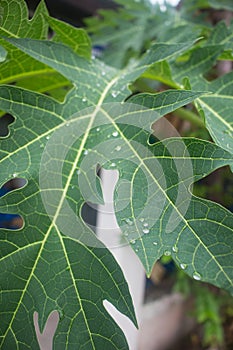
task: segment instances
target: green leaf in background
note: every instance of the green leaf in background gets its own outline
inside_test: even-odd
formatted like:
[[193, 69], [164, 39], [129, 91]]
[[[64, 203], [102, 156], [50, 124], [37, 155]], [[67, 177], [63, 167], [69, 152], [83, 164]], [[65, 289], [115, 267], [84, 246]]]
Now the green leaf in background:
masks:
[[75, 28], [67, 23], [63, 22], [51, 17], [48, 17], [48, 22], [51, 28], [54, 30], [55, 34], [53, 37], [53, 41], [60, 42], [61, 42], [72, 48], [74, 52], [75, 52], [79, 55], [88, 59], [92, 58], [91, 57], [91, 42], [85, 30], [81, 28]]
[[233, 11], [233, 5], [231, 0], [208, 0], [209, 3], [211, 7], [218, 9], [224, 9], [228, 10]]
[[44, 68], [44, 65], [30, 57], [4, 40], [3, 37], [25, 37], [37, 39], [43, 39], [47, 38], [48, 30], [48, 25], [44, 17], [47, 13], [45, 5], [43, 1], [38, 6], [33, 18], [29, 21], [28, 17], [29, 15], [26, 3], [20, 0], [6, 1], [8, 0], [2, 0], [0, 4], [1, 17], [0, 30], [0, 43], [8, 53], [7, 60], [0, 65], [0, 79], [1, 83], [16, 82], [22, 78], [22, 76], [31, 74], [35, 76], [37, 72]]
[[225, 23], [226, 22], [222, 21], [216, 25], [207, 41], [207, 45], [224, 45], [224, 51], [219, 58], [219, 59], [232, 60], [233, 58], [233, 22], [228, 26], [227, 27]]
[[208, 95], [200, 97], [197, 101], [201, 109], [204, 113], [205, 117], [206, 125], [212, 137], [216, 143], [226, 150], [233, 154], [233, 120], [232, 116], [233, 102], [233, 71], [211, 82], [206, 82], [202, 84], [199, 84], [199, 88], [204, 88], [212, 93]]
[[[91, 52], [91, 45], [88, 36], [83, 29], [75, 28], [61, 21], [49, 17], [47, 11], [46, 6], [42, 0], [39, 4], [32, 19], [28, 21], [28, 10], [25, 2], [20, 0], [13, 0], [10, 2], [3, 0], [0, 4], [2, 14], [0, 30], [0, 44], [8, 51], [7, 60], [0, 65], [0, 83], [13, 83], [19, 86], [40, 92], [45, 92], [58, 99], [63, 100], [67, 92], [71, 87], [70, 82], [57, 72], [40, 62], [39, 62], [13, 46], [3, 38], [9, 37], [22, 38], [47, 39], [48, 35], [48, 26], [51, 26], [55, 33], [53, 40], [62, 42], [70, 47], [76, 52], [82, 56], [90, 58]], [[16, 18], [12, 19], [13, 14], [17, 14]]]

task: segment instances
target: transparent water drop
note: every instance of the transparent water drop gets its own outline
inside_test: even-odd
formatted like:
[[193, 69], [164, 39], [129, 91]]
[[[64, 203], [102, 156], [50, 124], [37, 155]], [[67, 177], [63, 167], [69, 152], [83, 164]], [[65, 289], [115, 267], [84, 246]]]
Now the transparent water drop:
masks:
[[87, 100], [84, 96], [82, 99], [83, 102], [86, 102]]
[[135, 239], [134, 241], [133, 239], [130, 243], [133, 245], [136, 243]]
[[76, 173], [78, 176], [81, 172], [79, 168], [76, 172]]
[[147, 228], [144, 228], [143, 231], [144, 234], [147, 234], [151, 231]]
[[139, 252], [139, 248], [137, 247], [135, 250], [135, 252]]
[[99, 132], [100, 130], [99, 126], [98, 128], [97, 126], [96, 131]]
[[13, 173], [12, 175], [14, 178], [17, 177], [17, 173]]
[[114, 131], [112, 134], [113, 137], [117, 137], [119, 135], [118, 131]]
[[120, 151], [121, 150], [121, 146], [116, 146], [115, 149], [115, 151]]
[[101, 76], [104, 76], [106, 75], [106, 72], [104, 71], [103, 70], [101, 74], [103, 75]]
[[90, 152], [88, 150], [84, 150], [84, 155], [86, 155]]
[[193, 274], [193, 278], [198, 281], [201, 280], [201, 276], [198, 272], [194, 272]]
[[98, 83], [95, 85], [98, 87], [100, 87], [100, 84]]
[[112, 162], [110, 166], [113, 167], [117, 166], [116, 165], [116, 163]]
[[145, 219], [144, 218], [140, 218], [139, 220], [140, 222], [144, 222]]
[[180, 266], [181, 269], [183, 270], [187, 268], [187, 264], [185, 264], [181, 263]]
[[171, 252], [169, 251], [165, 251], [164, 254], [166, 256], [170, 256], [171, 254]]
[[114, 91], [113, 90], [111, 94], [113, 98], [116, 98], [118, 94], [118, 92]]
[[153, 245], [157, 246], [155, 245], [158, 245], [158, 243], [154, 241], [153, 244]]
[[173, 246], [172, 249], [173, 252], [177, 253], [178, 251], [178, 247], [177, 246]]
[[70, 124], [71, 123], [66, 123], [66, 126], [69, 126]]
[[127, 218], [126, 220], [125, 218], [125, 222], [129, 225], [132, 226], [133, 225], [133, 221], [131, 219]]
[[143, 224], [144, 227], [148, 227], [148, 223], [146, 222], [144, 223]]
[[46, 139], [49, 140], [50, 136], [46, 136]]

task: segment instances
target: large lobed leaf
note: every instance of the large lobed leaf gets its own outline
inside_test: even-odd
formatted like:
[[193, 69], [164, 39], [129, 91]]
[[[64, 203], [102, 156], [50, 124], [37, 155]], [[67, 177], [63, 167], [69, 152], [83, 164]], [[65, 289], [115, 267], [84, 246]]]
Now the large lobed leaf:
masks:
[[[170, 255], [193, 278], [209, 282], [226, 289], [233, 295], [232, 280], [232, 241], [233, 221], [231, 213], [219, 205], [191, 195], [191, 185], [217, 168], [232, 163], [232, 156], [227, 150], [203, 140], [174, 138], [160, 140], [161, 133], [156, 133], [157, 138], [152, 142], [150, 126], [163, 115], [196, 99], [206, 113], [205, 106], [213, 105], [219, 110], [218, 103], [214, 104], [215, 98], [205, 92], [217, 90], [218, 96], [230, 95], [230, 75], [212, 83], [207, 83], [202, 79], [198, 88], [198, 80], [223, 50], [216, 45], [210, 45], [202, 51], [194, 50], [189, 62], [179, 66], [174, 59], [190, 48], [193, 42], [174, 44], [156, 44], [138, 61], [130, 64], [127, 69], [119, 70], [107, 66], [97, 60], [88, 61], [79, 55], [88, 57], [89, 41], [82, 32], [76, 32], [77, 42], [68, 39], [71, 28], [54, 20], [49, 20], [62, 41], [70, 47], [54, 42], [11, 38], [8, 42], [53, 72], [56, 82], [58, 72], [64, 76], [66, 82], [72, 81], [74, 86], [62, 104], [51, 98], [16, 86], [0, 86], [0, 108], [16, 117], [16, 122], [12, 126], [9, 138], [1, 140], [0, 180], [2, 184], [13, 177], [24, 177], [27, 181], [26, 187], [1, 197], [0, 211], [20, 214], [24, 220], [24, 228], [13, 233], [3, 229], [0, 234], [2, 247], [0, 260], [1, 314], [0, 337], [2, 349], [19, 348], [39, 349], [32, 321], [34, 311], [38, 311], [41, 331], [50, 313], [54, 310], [59, 310], [60, 320], [54, 341], [54, 348], [106, 349], [127, 349], [125, 337], [103, 307], [103, 300], [107, 299], [136, 324], [132, 301], [123, 275], [114, 259], [81, 218], [83, 202], [102, 203], [101, 184], [96, 174], [99, 166], [109, 169], [119, 169], [119, 178], [115, 191], [115, 207], [117, 220], [122, 230], [122, 242], [129, 243], [138, 255], [149, 274], [154, 263], [162, 254]], [[131, 103], [121, 103], [131, 95], [127, 85], [136, 79], [154, 64], [167, 64], [170, 59], [174, 86], [180, 86], [185, 78], [189, 78], [196, 91], [173, 90], [158, 94], [140, 94], [129, 99]], [[226, 104], [221, 109], [221, 115], [228, 116]]]

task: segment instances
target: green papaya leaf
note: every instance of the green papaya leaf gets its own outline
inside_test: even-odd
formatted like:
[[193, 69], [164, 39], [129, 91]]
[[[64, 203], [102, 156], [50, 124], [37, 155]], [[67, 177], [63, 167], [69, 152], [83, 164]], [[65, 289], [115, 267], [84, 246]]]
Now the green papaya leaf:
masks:
[[[49, 67], [34, 59], [12, 45], [2, 38], [22, 38], [47, 39], [48, 35], [48, 13], [44, 1], [41, 1], [36, 10], [32, 19], [28, 19], [29, 16], [27, 7], [25, 2], [20, 0], [11, 0], [13, 1], [2, 0], [0, 6], [1, 13], [0, 34], [0, 43], [4, 49], [8, 52], [7, 56], [7, 60], [0, 65], [0, 83], [13, 83], [19, 86], [41, 92], [45, 92], [62, 101], [71, 85], [69, 81]], [[65, 29], [67, 27], [66, 34], [69, 26], [61, 22], [54, 20], [56, 24], [56, 30], [64, 30], [64, 34], [60, 35], [59, 39], [67, 44], [67, 36], [65, 39]], [[81, 41], [80, 45], [84, 45], [85, 38], [88, 42], [87, 36], [81, 34], [75, 38]], [[73, 27], [71, 34], [74, 35], [79, 30]], [[87, 46], [86, 54], [91, 49]], [[12, 20], [12, 15], [15, 18]]]
[[205, 96], [200, 97], [197, 101], [198, 105], [204, 113], [205, 117], [206, 125], [212, 137], [216, 143], [226, 150], [233, 154], [233, 122], [232, 118], [233, 98], [232, 91], [233, 93], [233, 71], [211, 82], [206, 82], [198, 85], [199, 87], [204, 88], [212, 93]]
[[85, 30], [81, 28], [76, 28], [64, 22], [51, 17], [48, 17], [48, 22], [52, 29], [54, 30], [55, 34], [53, 37], [53, 41], [60, 42], [61, 42], [72, 48], [74, 52], [75, 52], [79, 55], [87, 58], [87, 59], [91, 57], [91, 42]]
[[[69, 47], [53, 42], [13, 39], [14, 43], [44, 63], [50, 65], [74, 82], [74, 89], [68, 94], [64, 103], [60, 103], [49, 97], [17, 87], [4, 85], [0, 87], [0, 108], [16, 117], [15, 123], [10, 128], [10, 137], [1, 141], [1, 184], [14, 177], [21, 177], [27, 180], [26, 186], [20, 190], [14, 191], [1, 198], [1, 211], [20, 214], [24, 221], [24, 228], [16, 232], [1, 231], [2, 239], [5, 243], [2, 251], [1, 280], [2, 298], [6, 311], [1, 330], [2, 339], [1, 348], [15, 348], [18, 343], [37, 349], [38, 347], [32, 322], [33, 312], [38, 310], [40, 330], [42, 330], [49, 315], [54, 310], [58, 310], [61, 316], [54, 340], [55, 349], [66, 343], [67, 348], [84, 346], [97, 349], [108, 348], [127, 349], [126, 341], [121, 331], [110, 318], [102, 304], [105, 298], [135, 322], [132, 304], [126, 283], [120, 269], [111, 255], [102, 245], [80, 217], [82, 205], [90, 194], [88, 186], [84, 197], [76, 182], [76, 172], [87, 152], [86, 148], [93, 147], [96, 141], [108, 140], [109, 131], [115, 135], [114, 120], [110, 121], [102, 113], [98, 113], [104, 102], [123, 101], [130, 93], [126, 85], [134, 79], [156, 59], [170, 57], [187, 48], [189, 44], [177, 46], [170, 45], [158, 45], [144, 56], [139, 64], [122, 72], [106, 66], [97, 60], [89, 61], [77, 55]], [[60, 155], [65, 153], [64, 171], [61, 180], [67, 190], [62, 192], [76, 218], [68, 231], [63, 231], [63, 224], [68, 223], [63, 218], [63, 212], [57, 212], [55, 219], [47, 206], [50, 202], [42, 194], [50, 195], [51, 189], [40, 191], [39, 187], [46, 185], [48, 179], [56, 180], [54, 176], [46, 176], [46, 169], [50, 170], [53, 163], [49, 162], [50, 166], [40, 170], [40, 164], [47, 165], [41, 159], [57, 131], [61, 130], [64, 137], [63, 125], [68, 132], [68, 140], [52, 149]], [[91, 194], [93, 202], [102, 202], [100, 189]], [[91, 124], [89, 114], [85, 117], [82, 110], [88, 106], [93, 106]], [[105, 123], [98, 139], [93, 133], [97, 129], [104, 119]], [[74, 127], [70, 118], [76, 112], [82, 113], [74, 119], [81, 123]], [[96, 174], [90, 184], [100, 184]], [[9, 291], [12, 291], [12, 304], [8, 301]], [[52, 195], [52, 198], [61, 202], [61, 198]], [[71, 139], [75, 144], [69, 149]], [[85, 239], [92, 244], [84, 244]], [[149, 120], [149, 124], [153, 121], [154, 117]], [[185, 95], [184, 104], [188, 100]], [[35, 299], [34, 306], [30, 303]], [[201, 95], [197, 93], [193, 98]]]

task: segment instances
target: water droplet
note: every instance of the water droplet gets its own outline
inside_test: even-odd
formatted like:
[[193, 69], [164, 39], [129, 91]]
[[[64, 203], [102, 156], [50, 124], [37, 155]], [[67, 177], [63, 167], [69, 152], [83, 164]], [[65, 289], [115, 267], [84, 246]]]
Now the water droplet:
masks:
[[109, 166], [114, 167], [116, 166], [116, 163], [112, 162], [114, 163], [110, 163], [112, 164]]
[[84, 96], [82, 99], [83, 102], [86, 102], [87, 100]]
[[50, 136], [46, 136], [46, 139], [49, 140]]
[[118, 131], [114, 131], [112, 134], [113, 137], [117, 137], [118, 135]]
[[201, 280], [201, 276], [198, 272], [194, 272], [193, 274], [193, 278], [198, 281]]
[[13, 175], [12, 175], [14, 178], [17, 177], [17, 173], [13, 173]]
[[95, 57], [97, 56], [93, 55], [90, 57], [94, 60], [97, 58]]
[[43, 142], [41, 145], [40, 143], [40, 148], [43, 148], [44, 146]]
[[182, 263], [181, 262], [180, 267], [182, 270], [183, 270], [187, 268], [187, 265]]
[[99, 132], [100, 130], [99, 126], [98, 128], [97, 126], [96, 131]]
[[72, 184], [71, 189], [74, 189], [74, 185], [73, 186]]
[[140, 222], [144, 222], [145, 219], [144, 218], [140, 218], [139, 220]]
[[95, 85], [98, 87], [100, 87], [100, 84], [98, 83]]
[[144, 222], [146, 223], [143, 223], [144, 228], [145, 227], [148, 227], [148, 223]]
[[165, 251], [164, 254], [166, 256], [170, 256], [171, 254], [171, 252], [169, 251]]
[[80, 169], [79, 169], [76, 171], [76, 172], [78, 176], [81, 172]]
[[113, 90], [111, 94], [113, 98], [116, 98], [118, 94], [118, 92], [114, 91]]
[[226, 148], [230, 148], [230, 147], [228, 142], [226, 146], [228, 147]]
[[69, 126], [70, 124], [71, 123], [66, 123], [66, 126]]
[[145, 234], [147, 234], [151, 231], [147, 228], [146, 228], [142, 230], [144, 231], [142, 232]]
[[173, 246], [172, 248], [173, 252], [177, 253], [178, 251], [178, 247], [177, 246]]
[[134, 241], [133, 239], [130, 243], [133, 245], [136, 243], [135, 239]]
[[153, 244], [153, 245], [157, 246], [155, 245], [158, 245], [158, 243], [154, 241]]
[[137, 247], [135, 250], [135, 252], [139, 252], [139, 248]]
[[116, 151], [120, 151], [121, 150], [121, 146], [116, 146], [115, 149]]
[[106, 75], [106, 72], [104, 71], [103, 70], [101, 74], [103, 75], [101, 76], [104, 76]]
[[84, 155], [86, 155], [90, 152], [88, 150], [84, 150]]
[[126, 220], [125, 218], [125, 222], [129, 225], [131, 225], [129, 226], [133, 225], [133, 221], [131, 219], [127, 218]]

